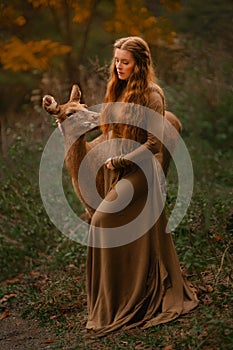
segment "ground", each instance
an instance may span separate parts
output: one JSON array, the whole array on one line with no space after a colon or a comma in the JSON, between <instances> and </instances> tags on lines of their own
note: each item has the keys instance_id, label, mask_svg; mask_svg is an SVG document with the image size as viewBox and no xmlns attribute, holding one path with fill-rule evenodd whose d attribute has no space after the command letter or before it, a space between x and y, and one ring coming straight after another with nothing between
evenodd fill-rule
<instances>
[{"instance_id":1,"label":"ground","mask_svg":"<svg viewBox=\"0 0 233 350\"><path fill-rule=\"evenodd\" d=\"M7 317L1 320L1 325L0 346L1 350L11 350L15 349L20 350L55 349L57 349L58 342L54 333L47 328L41 328L36 320L30 320L22 319L20 315L16 310L12 309Z\"/></svg>"},{"instance_id":2,"label":"ground","mask_svg":"<svg viewBox=\"0 0 233 350\"><path fill-rule=\"evenodd\" d=\"M230 321L231 307L230 286L227 280L219 280L219 287L212 287L213 277L209 272L202 276L202 284L198 283L196 290L200 300L200 304L196 309L172 322L145 330L135 329L125 332L121 330L102 338L97 338L85 330L86 314L86 299L82 282L83 278L84 266L80 267L71 264L63 270L55 272L51 271L47 274L37 271L32 271L28 274L21 274L16 277L2 282L2 289L6 293L0 300L0 350L30 350L53 349L60 350L99 349L116 350L120 349L135 350L194 350L198 349L207 350L231 350L233 330Z\"/></svg>"}]
</instances>

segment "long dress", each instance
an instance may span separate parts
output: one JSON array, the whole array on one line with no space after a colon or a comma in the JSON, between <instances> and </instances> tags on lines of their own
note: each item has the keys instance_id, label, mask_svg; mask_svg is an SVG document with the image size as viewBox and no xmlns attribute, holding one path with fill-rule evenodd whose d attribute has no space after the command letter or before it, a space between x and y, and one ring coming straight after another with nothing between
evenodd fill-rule
<instances>
[{"instance_id":1,"label":"long dress","mask_svg":"<svg viewBox=\"0 0 233 350\"><path fill-rule=\"evenodd\" d=\"M105 199L97 209L91 220L87 261L87 279L88 317L86 328L95 330L97 335L104 335L120 328L126 329L132 327L139 326L145 328L173 320L179 316L188 312L197 306L198 300L183 277L171 235L165 231L167 223L165 211L161 205L163 198L160 188L159 168L155 158L161 151L161 142L150 133L146 133L146 137L141 139L144 148L140 147L126 155L125 165L122 169L119 165L115 171L105 169ZM151 90L149 107L162 115L164 111L164 102L159 90L154 85ZM119 201L125 198L130 189L129 182L132 186L133 192L131 201L127 202L123 210L116 211ZM113 129L112 137L121 140L122 135ZM150 220L157 211L156 221ZM149 198L149 210L143 211L148 203ZM147 157L146 148L153 157ZM111 212L104 210L111 205ZM107 240L113 231L113 239ZM136 220L141 214L143 219ZM133 226L129 226L131 222L135 222ZM122 227L127 229L122 231ZM120 237L118 242L118 232ZM114 203L117 203L114 209Z\"/></svg>"}]
</instances>

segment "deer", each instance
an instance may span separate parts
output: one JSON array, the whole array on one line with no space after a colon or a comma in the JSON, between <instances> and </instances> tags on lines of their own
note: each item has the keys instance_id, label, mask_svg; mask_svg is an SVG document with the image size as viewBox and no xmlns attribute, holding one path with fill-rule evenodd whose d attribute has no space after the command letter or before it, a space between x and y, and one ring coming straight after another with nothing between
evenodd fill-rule
<instances>
[{"instance_id":1,"label":"deer","mask_svg":"<svg viewBox=\"0 0 233 350\"><path fill-rule=\"evenodd\" d=\"M66 167L70 176L74 190L78 198L83 205L87 216L86 221L90 221L95 211L95 209L90 206L84 198L78 182L78 173L82 162L87 153L106 139L106 135L100 133L95 138L90 141L86 141L86 135L91 131L99 129L99 121L100 113L90 110L86 105L81 103L81 91L78 85L74 84L72 87L68 101L62 105L58 103L52 95L45 95L42 100L42 108L48 113L54 117L59 128L65 140L65 148L66 152L65 161ZM164 140L165 145L162 145L162 149L157 158L161 166L165 176L167 176L172 156L172 152L175 148L178 141L178 137L181 133L182 127L180 120L170 111L165 111L165 120L169 123L165 123ZM96 188L100 196L104 199L104 164L98 171L96 177ZM91 163L90 165L90 172L91 170ZM169 145L168 149L166 146Z\"/></svg>"}]
</instances>

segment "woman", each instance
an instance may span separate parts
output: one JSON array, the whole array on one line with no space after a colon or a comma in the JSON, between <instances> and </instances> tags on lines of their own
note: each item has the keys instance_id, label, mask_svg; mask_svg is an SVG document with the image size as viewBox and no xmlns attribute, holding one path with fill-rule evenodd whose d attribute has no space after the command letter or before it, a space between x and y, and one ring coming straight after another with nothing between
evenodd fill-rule
<instances>
[{"instance_id":1,"label":"woman","mask_svg":"<svg viewBox=\"0 0 233 350\"><path fill-rule=\"evenodd\" d=\"M151 54L147 44L141 37L128 37L117 40L114 46L114 55L110 70L110 77L105 98L106 105L102 114L102 129L107 141L106 147L110 153L110 157L105 161L105 198L96 211L91 220L90 237L88 250L87 267L88 315L87 329L93 329L99 334L104 334L122 327L127 328L141 325L144 328L173 320L180 315L185 313L197 306L197 299L183 279L177 257L170 234L165 233L167 223L163 206L163 198L160 186L160 170L156 159L161 151L163 120L165 109L164 95L162 89L157 85L152 66ZM150 126L151 115L150 111L154 113L153 120L157 120L154 134ZM125 199L125 207L121 206Z\"/></svg>"}]
</instances>

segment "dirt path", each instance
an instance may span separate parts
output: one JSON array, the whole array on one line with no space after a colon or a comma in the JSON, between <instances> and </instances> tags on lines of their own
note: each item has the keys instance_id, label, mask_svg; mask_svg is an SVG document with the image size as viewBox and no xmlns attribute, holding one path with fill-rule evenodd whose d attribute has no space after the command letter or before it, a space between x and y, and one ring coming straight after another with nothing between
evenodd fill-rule
<instances>
[{"instance_id":1,"label":"dirt path","mask_svg":"<svg viewBox=\"0 0 233 350\"><path fill-rule=\"evenodd\" d=\"M0 349L3 350L29 350L52 349L62 349L60 342L52 332L48 329L43 328L39 326L38 322L34 320L30 320L22 319L19 314L15 311L10 311L8 316L1 320L0 321Z\"/></svg>"}]
</instances>

